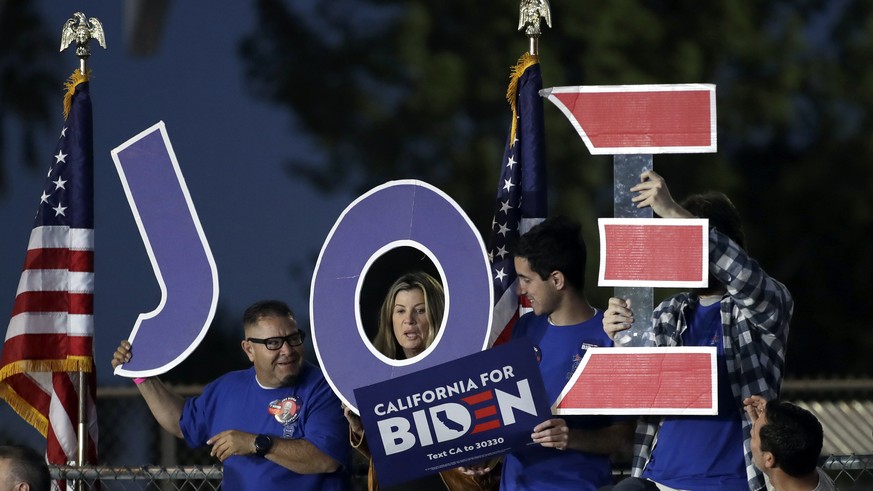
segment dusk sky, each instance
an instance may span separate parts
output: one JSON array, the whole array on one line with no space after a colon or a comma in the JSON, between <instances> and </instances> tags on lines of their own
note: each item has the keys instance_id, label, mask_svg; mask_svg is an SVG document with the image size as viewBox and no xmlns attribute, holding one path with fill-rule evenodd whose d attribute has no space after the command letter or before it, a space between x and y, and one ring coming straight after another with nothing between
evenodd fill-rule
<instances>
[{"instance_id":1,"label":"dusk sky","mask_svg":"<svg viewBox=\"0 0 873 491\"><path fill-rule=\"evenodd\" d=\"M293 139L293 123L283 110L270 107L248 95L237 47L240 38L256 29L253 3L232 1L210 2L208 9L200 2L171 2L157 53L146 58L129 56L124 43L124 2L62 2L39 0L47 27L56 33L59 46L62 25L77 9L102 21L108 47L105 51L93 41L90 62L94 126L95 174L95 354L99 386L130 383L112 375L109 361L119 341L128 336L139 314L155 309L161 296L109 151L159 121L164 122L218 268L220 287L219 304L235 321L249 303L265 298L286 299L308 328L308 290L314 259L334 222L355 196L325 198L285 172L283 159L295 152L313 152L304 139ZM35 213L44 182L45 169L27 170L21 160L18 127L7 128L7 169L10 187L0 199L0 218L5 227L0 249L0 319L8 323ZM49 166L62 124L63 82L78 65L73 46L58 55L56 115L46 131L38 135L45 168ZM292 282L291 267L298 261L305 280ZM2 419L13 413L3 404ZM14 422L27 426L19 417Z\"/></svg>"}]
</instances>

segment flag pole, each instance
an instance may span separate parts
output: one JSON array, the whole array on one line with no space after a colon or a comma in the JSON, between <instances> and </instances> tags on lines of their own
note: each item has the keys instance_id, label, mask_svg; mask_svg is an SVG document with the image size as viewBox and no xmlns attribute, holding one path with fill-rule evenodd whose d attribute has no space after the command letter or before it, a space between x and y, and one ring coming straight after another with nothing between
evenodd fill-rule
<instances>
[{"instance_id":1,"label":"flag pole","mask_svg":"<svg viewBox=\"0 0 873 491\"><path fill-rule=\"evenodd\" d=\"M532 56L538 56L538 41L541 34L540 23L542 18L545 20L548 27L552 28L551 19L551 12L548 0L521 0L520 7L520 16L518 30L523 30L529 39L529 54Z\"/></svg>"},{"instance_id":2,"label":"flag pole","mask_svg":"<svg viewBox=\"0 0 873 491\"><path fill-rule=\"evenodd\" d=\"M98 18L93 17L88 20L83 12L75 12L71 18L67 20L62 29L61 36L60 52L64 51L71 43L76 42L76 55L80 61L79 71L84 80L88 80L87 61L91 53L89 41L93 39L97 41L102 48L106 49L105 37L102 25ZM87 453L88 431L87 402L88 386L86 372L80 369L78 373L78 416L77 435L78 447L76 464L79 468L87 463ZM86 483L82 480L77 480L76 490L84 491Z\"/></svg>"},{"instance_id":3,"label":"flag pole","mask_svg":"<svg viewBox=\"0 0 873 491\"><path fill-rule=\"evenodd\" d=\"M87 460L87 441L88 437L87 428L87 409L86 396L88 388L85 372L79 370L78 375L79 379L78 388L78 426L77 430L78 444L77 466L81 467L85 465ZM84 491L84 481L79 479L77 488L81 491Z\"/></svg>"}]
</instances>

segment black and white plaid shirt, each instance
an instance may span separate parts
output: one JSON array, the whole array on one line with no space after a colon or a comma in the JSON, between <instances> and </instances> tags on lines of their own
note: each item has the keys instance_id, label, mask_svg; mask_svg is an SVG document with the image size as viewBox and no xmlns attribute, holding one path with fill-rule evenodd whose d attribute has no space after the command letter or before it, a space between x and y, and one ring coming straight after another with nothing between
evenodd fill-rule
<instances>
[{"instance_id":1,"label":"black and white plaid shirt","mask_svg":"<svg viewBox=\"0 0 873 491\"><path fill-rule=\"evenodd\" d=\"M785 285L768 276L756 261L725 235L711 228L709 236L710 256L710 274L726 286L727 292L722 298L720 307L723 330L724 351L731 389L743 420L743 426L746 472L750 490L754 491L765 487L763 475L753 464L750 445L751 423L745 415L742 400L752 395L760 395L768 400L777 399L781 387L789 326L793 310L793 299ZM687 327L687 320L698 304L698 297L690 293L681 293L662 302L653 312L653 326L656 346L678 346L682 344L681 335ZM651 455L663 417L642 417L637 427L634 444L633 475L639 478Z\"/></svg>"}]
</instances>

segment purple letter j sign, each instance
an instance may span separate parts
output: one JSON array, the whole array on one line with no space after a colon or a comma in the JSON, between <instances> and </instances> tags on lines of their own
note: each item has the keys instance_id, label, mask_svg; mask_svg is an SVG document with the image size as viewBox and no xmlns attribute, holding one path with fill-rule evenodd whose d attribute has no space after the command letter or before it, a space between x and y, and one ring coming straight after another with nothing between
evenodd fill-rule
<instances>
[{"instance_id":1,"label":"purple letter j sign","mask_svg":"<svg viewBox=\"0 0 873 491\"><path fill-rule=\"evenodd\" d=\"M111 152L120 178L152 265L162 296L159 304L152 312L139 314L130 336L133 355L131 361L116 368L115 374L130 377L154 376L168 371L183 361L197 346L205 335L215 312L219 292L217 271L213 257L162 121L126 142Z\"/></svg>"}]
</instances>

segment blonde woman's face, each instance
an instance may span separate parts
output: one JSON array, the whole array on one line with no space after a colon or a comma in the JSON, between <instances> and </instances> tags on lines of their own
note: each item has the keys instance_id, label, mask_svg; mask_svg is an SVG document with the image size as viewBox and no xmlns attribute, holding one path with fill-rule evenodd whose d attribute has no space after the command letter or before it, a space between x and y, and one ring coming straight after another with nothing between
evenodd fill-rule
<instances>
[{"instance_id":1,"label":"blonde woman's face","mask_svg":"<svg viewBox=\"0 0 873 491\"><path fill-rule=\"evenodd\" d=\"M395 295L392 317L393 329L395 337L402 348L407 359L418 355L427 348L426 342L430 327L427 315L424 293L418 288L399 292Z\"/></svg>"}]
</instances>

